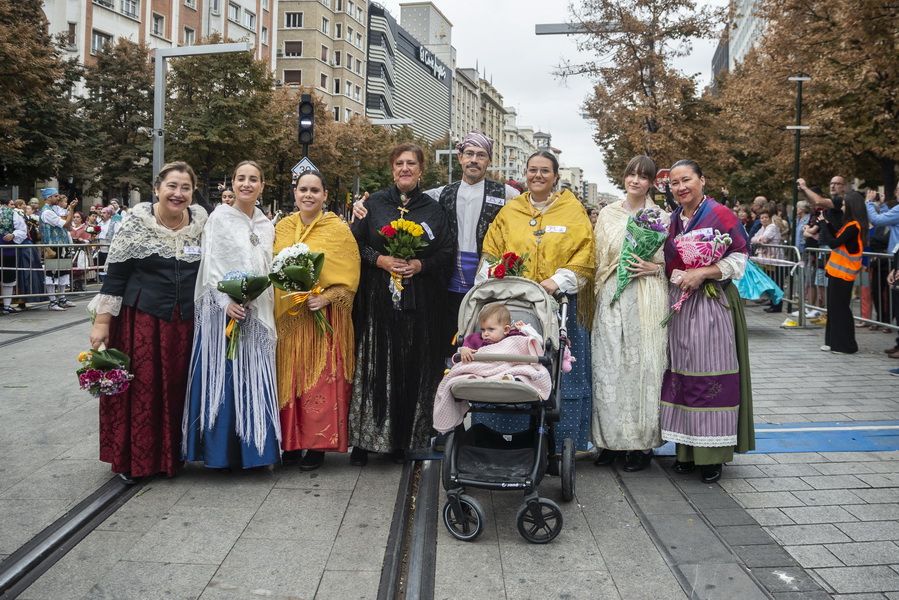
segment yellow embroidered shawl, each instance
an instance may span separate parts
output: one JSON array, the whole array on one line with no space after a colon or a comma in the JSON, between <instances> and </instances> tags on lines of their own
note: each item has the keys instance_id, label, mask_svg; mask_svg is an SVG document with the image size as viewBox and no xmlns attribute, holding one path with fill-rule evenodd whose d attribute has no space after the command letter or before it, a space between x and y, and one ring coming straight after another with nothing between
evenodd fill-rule
<instances>
[{"instance_id":1,"label":"yellow embroidered shawl","mask_svg":"<svg viewBox=\"0 0 899 600\"><path fill-rule=\"evenodd\" d=\"M333 376L338 354L343 362L343 378L352 380L354 368L354 336L352 322L352 306L360 275L360 257L357 244L347 225L334 213L325 212L308 225L304 225L297 212L281 220L275 228L274 254L293 244L304 242L313 251L324 252L325 259L319 283L325 290L322 295L330 300L329 320L334 331L333 335L323 335L317 331L311 311L303 304L297 315L289 315L284 291L275 289L275 317L278 339L276 351L279 406L284 407L300 397L318 382L329 359Z\"/></svg>"},{"instance_id":2,"label":"yellow embroidered shawl","mask_svg":"<svg viewBox=\"0 0 899 600\"><path fill-rule=\"evenodd\" d=\"M506 203L489 228L483 243L483 254L496 258L509 251L521 255L528 254L526 276L530 279L540 282L552 276L560 268L569 269L588 282L579 292L578 310L581 323L588 323L593 306L593 280L595 273L595 260L593 231L584 207L569 190L563 190L541 215L531 204L529 191ZM535 231L544 231L538 244ZM536 219L536 226L529 225L532 219Z\"/></svg>"}]
</instances>

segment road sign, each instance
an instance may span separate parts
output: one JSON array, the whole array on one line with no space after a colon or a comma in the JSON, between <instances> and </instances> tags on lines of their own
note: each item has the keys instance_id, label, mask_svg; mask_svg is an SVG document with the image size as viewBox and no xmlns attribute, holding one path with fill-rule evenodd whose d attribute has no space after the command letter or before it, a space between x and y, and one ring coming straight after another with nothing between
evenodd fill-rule
<instances>
[{"instance_id":1,"label":"road sign","mask_svg":"<svg viewBox=\"0 0 899 600\"><path fill-rule=\"evenodd\" d=\"M295 178L299 178L303 173L314 170L314 171L318 171L318 168L312 162L308 157L303 157L297 164L292 167L291 171Z\"/></svg>"}]
</instances>

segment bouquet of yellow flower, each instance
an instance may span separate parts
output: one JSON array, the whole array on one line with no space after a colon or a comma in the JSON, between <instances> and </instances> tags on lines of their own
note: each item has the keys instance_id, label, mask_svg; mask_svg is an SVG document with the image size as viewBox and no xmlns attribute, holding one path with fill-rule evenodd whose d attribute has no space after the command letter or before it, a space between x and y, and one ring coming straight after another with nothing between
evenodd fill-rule
<instances>
[{"instance_id":1,"label":"bouquet of yellow flower","mask_svg":"<svg viewBox=\"0 0 899 600\"><path fill-rule=\"evenodd\" d=\"M424 230L421 225L412 221L401 218L391 222L380 229L379 233L386 238L385 248L389 256L405 260L409 260L415 257L417 253L428 245L423 238ZM395 273L390 273L391 279L389 287L394 305L399 305L404 287L401 276Z\"/></svg>"},{"instance_id":2,"label":"bouquet of yellow flower","mask_svg":"<svg viewBox=\"0 0 899 600\"><path fill-rule=\"evenodd\" d=\"M119 350L101 345L100 349L81 352L77 357L82 366L76 370L80 388L90 392L92 396L97 397L101 395L114 395L119 394L127 390L134 376L129 372L130 364L130 358Z\"/></svg>"}]
</instances>

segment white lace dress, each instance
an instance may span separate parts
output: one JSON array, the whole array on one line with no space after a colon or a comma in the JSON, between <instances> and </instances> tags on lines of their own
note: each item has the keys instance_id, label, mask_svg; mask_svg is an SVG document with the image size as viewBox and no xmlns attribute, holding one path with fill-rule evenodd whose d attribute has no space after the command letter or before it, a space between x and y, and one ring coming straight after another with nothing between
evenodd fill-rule
<instances>
[{"instance_id":1,"label":"white lace dress","mask_svg":"<svg viewBox=\"0 0 899 600\"><path fill-rule=\"evenodd\" d=\"M598 448L614 450L644 450L662 445L660 430L660 399L662 380L667 362L667 328L660 326L667 313L667 282L664 276L644 276L631 281L616 302L609 305L617 286L615 275L629 215L623 202L619 201L604 208L600 213L595 228L597 263L596 287L597 303L592 329L593 406L592 432L594 443ZM653 258L653 263L664 264L663 247ZM654 208L654 204L647 199L646 208Z\"/></svg>"}]
</instances>

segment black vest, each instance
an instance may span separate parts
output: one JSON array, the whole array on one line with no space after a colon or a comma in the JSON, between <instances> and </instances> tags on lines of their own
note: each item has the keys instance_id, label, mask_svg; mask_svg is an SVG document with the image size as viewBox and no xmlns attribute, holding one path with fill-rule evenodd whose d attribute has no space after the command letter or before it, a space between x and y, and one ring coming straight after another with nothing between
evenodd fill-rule
<instances>
[{"instance_id":1,"label":"black vest","mask_svg":"<svg viewBox=\"0 0 899 600\"><path fill-rule=\"evenodd\" d=\"M504 183L489 180L485 180L484 189L485 193L478 219L476 233L477 252L479 256L482 252L482 243L489 227L503 206L486 202L486 197L489 196L503 199L505 201L506 195ZM458 237L458 228L456 208L457 194L462 182L458 181L444 187L439 198L439 202L446 210L452 233L452 238L455 242Z\"/></svg>"}]
</instances>

